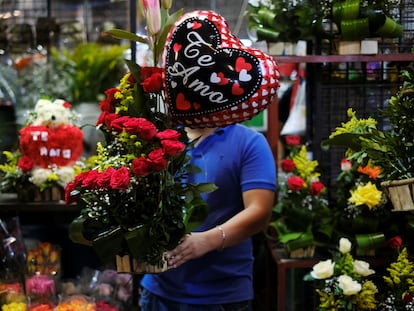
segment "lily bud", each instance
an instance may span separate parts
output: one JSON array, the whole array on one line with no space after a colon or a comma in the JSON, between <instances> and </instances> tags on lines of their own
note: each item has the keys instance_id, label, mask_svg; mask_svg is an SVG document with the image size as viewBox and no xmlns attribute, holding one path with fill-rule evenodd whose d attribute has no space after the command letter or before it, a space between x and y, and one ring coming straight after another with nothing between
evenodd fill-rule
<instances>
[{"instance_id":1,"label":"lily bud","mask_svg":"<svg viewBox=\"0 0 414 311\"><path fill-rule=\"evenodd\" d=\"M160 5L159 0L142 0L144 11L144 15L146 19L147 23L147 29L149 34L152 35L156 34L160 31L161 25L161 16Z\"/></svg>"},{"instance_id":2,"label":"lily bud","mask_svg":"<svg viewBox=\"0 0 414 311\"><path fill-rule=\"evenodd\" d=\"M169 9L171 8L172 4L172 0L162 0L162 6L163 8L168 10Z\"/></svg>"}]
</instances>

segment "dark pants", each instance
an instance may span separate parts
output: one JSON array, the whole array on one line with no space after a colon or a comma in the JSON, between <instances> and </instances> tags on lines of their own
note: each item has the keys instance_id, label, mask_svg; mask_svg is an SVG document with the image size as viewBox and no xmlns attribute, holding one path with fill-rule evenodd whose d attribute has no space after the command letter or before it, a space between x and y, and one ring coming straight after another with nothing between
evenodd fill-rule
<instances>
[{"instance_id":1,"label":"dark pants","mask_svg":"<svg viewBox=\"0 0 414 311\"><path fill-rule=\"evenodd\" d=\"M140 306L142 311L253 311L251 301L247 301L225 304L219 305L215 304L209 305L193 305L185 304L165 299L155 295L145 289L142 289L140 301Z\"/></svg>"}]
</instances>

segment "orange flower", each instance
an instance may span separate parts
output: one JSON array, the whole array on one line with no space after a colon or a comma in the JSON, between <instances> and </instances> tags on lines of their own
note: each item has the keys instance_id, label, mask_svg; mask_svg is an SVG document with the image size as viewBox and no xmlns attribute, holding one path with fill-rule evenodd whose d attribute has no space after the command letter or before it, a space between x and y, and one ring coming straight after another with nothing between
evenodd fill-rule
<instances>
[{"instance_id":1,"label":"orange flower","mask_svg":"<svg viewBox=\"0 0 414 311\"><path fill-rule=\"evenodd\" d=\"M357 171L360 173L367 175L372 179L376 180L381 172L381 170L379 167L375 166L371 166L368 164L367 166L363 167L358 167Z\"/></svg>"}]
</instances>

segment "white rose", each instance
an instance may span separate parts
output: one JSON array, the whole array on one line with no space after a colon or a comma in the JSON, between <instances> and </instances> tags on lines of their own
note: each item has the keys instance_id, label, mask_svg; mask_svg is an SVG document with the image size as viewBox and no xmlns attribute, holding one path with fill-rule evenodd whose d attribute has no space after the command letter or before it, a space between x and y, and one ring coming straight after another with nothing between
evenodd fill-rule
<instances>
[{"instance_id":1,"label":"white rose","mask_svg":"<svg viewBox=\"0 0 414 311\"><path fill-rule=\"evenodd\" d=\"M59 182L58 180L59 185L60 185L65 188L67 184L67 183L71 182L74 178L75 172L73 167L69 167L60 167L56 172L59 178Z\"/></svg>"},{"instance_id":2,"label":"white rose","mask_svg":"<svg viewBox=\"0 0 414 311\"><path fill-rule=\"evenodd\" d=\"M338 279L338 284L339 288L341 288L344 294L345 295L349 296L350 295L354 295L358 293L362 288L361 284L356 281L355 281L349 276L345 275L341 275Z\"/></svg>"},{"instance_id":3,"label":"white rose","mask_svg":"<svg viewBox=\"0 0 414 311\"><path fill-rule=\"evenodd\" d=\"M375 273L375 271L371 269L369 263L361 260L355 260L353 263L354 269L356 272L362 276L368 276Z\"/></svg>"},{"instance_id":4,"label":"white rose","mask_svg":"<svg viewBox=\"0 0 414 311\"><path fill-rule=\"evenodd\" d=\"M31 179L32 183L39 187L42 183L46 182L48 178L52 173L52 170L43 168L37 168L32 170L32 175Z\"/></svg>"},{"instance_id":5,"label":"white rose","mask_svg":"<svg viewBox=\"0 0 414 311\"><path fill-rule=\"evenodd\" d=\"M346 238L341 238L339 242L339 250L342 254L349 253L351 249L352 245L350 241Z\"/></svg>"},{"instance_id":6,"label":"white rose","mask_svg":"<svg viewBox=\"0 0 414 311\"><path fill-rule=\"evenodd\" d=\"M324 279L328 278L332 276L334 271L334 267L335 263L330 259L329 259L325 261L322 261L314 265L312 270L311 272L311 276L315 279Z\"/></svg>"}]
</instances>

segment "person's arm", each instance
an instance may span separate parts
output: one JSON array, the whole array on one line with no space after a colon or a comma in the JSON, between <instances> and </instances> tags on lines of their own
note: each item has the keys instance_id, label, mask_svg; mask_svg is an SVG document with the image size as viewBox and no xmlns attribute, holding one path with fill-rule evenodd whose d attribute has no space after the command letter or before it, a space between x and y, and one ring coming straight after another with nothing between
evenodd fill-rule
<instances>
[{"instance_id":1,"label":"person's arm","mask_svg":"<svg viewBox=\"0 0 414 311\"><path fill-rule=\"evenodd\" d=\"M180 244L174 249L167 253L168 266L176 267L191 259L197 258L208 252L215 250L219 250L239 243L266 228L270 220L272 208L276 194L272 190L258 189L252 189L243 193L243 200L245 209L231 218L227 221L219 226L203 232L195 232L190 235L185 236Z\"/></svg>"}]
</instances>

